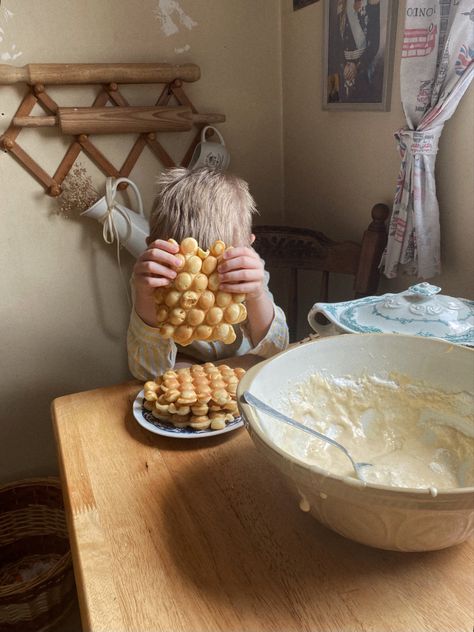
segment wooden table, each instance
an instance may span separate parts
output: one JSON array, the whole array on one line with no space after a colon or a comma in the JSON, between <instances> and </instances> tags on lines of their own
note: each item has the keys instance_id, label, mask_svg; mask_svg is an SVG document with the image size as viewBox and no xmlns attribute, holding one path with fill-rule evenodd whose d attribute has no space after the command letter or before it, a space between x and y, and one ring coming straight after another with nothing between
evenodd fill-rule
<instances>
[{"instance_id":1,"label":"wooden table","mask_svg":"<svg viewBox=\"0 0 474 632\"><path fill-rule=\"evenodd\" d=\"M84 630L111 632L172 632L257 631L380 632L471 632L473 621L473 542L450 549L424 554L402 554L372 549L353 543L322 527L313 517L300 511L278 472L259 457L245 429L208 439L182 440L157 436L141 428L132 417L131 404L140 387L137 382L61 397L52 406L82 620Z\"/></svg>"}]
</instances>

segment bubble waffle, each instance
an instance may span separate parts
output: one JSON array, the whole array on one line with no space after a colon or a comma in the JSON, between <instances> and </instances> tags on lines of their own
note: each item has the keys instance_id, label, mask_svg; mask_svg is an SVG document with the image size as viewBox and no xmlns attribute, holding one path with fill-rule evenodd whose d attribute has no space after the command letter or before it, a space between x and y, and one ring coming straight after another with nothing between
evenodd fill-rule
<instances>
[{"instance_id":1,"label":"bubble waffle","mask_svg":"<svg viewBox=\"0 0 474 632\"><path fill-rule=\"evenodd\" d=\"M152 413L158 419L171 423L177 427L184 427L188 426L194 429L207 429L216 430L224 428L227 422L232 420L239 415L236 400L236 391L237 385L245 370L241 368L233 369L226 365L217 366L209 362L202 365L194 365L190 367L167 371L153 381L147 381L144 386L144 407Z\"/></svg>"},{"instance_id":2,"label":"bubble waffle","mask_svg":"<svg viewBox=\"0 0 474 632\"><path fill-rule=\"evenodd\" d=\"M156 316L158 329L164 338L171 338L181 345L186 346L195 340L212 341L221 341L227 344L234 342L236 335L233 326L245 320L247 316L246 308L243 304L246 295L219 291L219 280L217 269L219 259L227 248L224 242L217 240L208 251L202 250L194 238L188 237L181 242L179 251L176 256L180 261L176 277L170 285L155 290ZM173 243L178 243L173 240L168 240Z\"/></svg>"}]
</instances>

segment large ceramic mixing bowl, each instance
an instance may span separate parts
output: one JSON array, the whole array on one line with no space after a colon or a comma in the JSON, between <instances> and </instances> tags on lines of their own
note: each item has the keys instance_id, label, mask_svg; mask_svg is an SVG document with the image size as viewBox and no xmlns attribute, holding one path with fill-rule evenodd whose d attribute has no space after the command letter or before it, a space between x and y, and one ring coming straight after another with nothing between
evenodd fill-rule
<instances>
[{"instance_id":1,"label":"large ceramic mixing bowl","mask_svg":"<svg viewBox=\"0 0 474 632\"><path fill-rule=\"evenodd\" d=\"M281 408L282 399L291 393L297 383L312 373L324 371L335 376L376 375L394 371L445 391L474 393L474 351L444 341L400 334L351 334L325 338L294 347L250 369L240 382L237 395L240 409L251 437L260 453L283 472L302 509L310 512L318 521L346 537L370 546L399 551L425 551L445 548L465 541L474 530L474 487L441 489L435 497L428 489L400 488L362 482L355 478L331 474L316 465L309 464L281 447L281 434L287 426L245 404L242 394L247 390L276 408Z\"/></svg>"}]
</instances>

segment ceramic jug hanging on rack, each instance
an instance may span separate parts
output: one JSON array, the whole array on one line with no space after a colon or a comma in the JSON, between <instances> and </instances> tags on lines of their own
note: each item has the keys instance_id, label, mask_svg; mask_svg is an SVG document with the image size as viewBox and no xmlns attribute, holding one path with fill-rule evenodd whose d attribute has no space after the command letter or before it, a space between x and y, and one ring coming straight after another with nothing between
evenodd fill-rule
<instances>
[{"instance_id":1,"label":"ceramic jug hanging on rack","mask_svg":"<svg viewBox=\"0 0 474 632\"><path fill-rule=\"evenodd\" d=\"M116 179L109 176L106 180L106 187L105 196L100 199L92 206L81 214L95 219L103 224L103 235L105 243L112 244L115 240L118 245L122 245L135 257L140 256L147 246L146 239L149 234L149 224L143 212L143 205L139 190L135 183L125 177ZM138 207L138 212L130 209L116 201L118 185L123 182L129 184L132 188L136 196Z\"/></svg>"}]
</instances>

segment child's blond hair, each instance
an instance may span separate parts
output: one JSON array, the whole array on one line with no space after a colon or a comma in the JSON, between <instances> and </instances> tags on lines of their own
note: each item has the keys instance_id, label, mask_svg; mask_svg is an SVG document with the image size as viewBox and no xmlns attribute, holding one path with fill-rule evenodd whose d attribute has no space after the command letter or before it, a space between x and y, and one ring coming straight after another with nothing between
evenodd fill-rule
<instances>
[{"instance_id":1,"label":"child's blond hair","mask_svg":"<svg viewBox=\"0 0 474 632\"><path fill-rule=\"evenodd\" d=\"M149 244L156 239L167 239L172 238L179 242L188 237L193 236L202 248L208 249L218 238L229 245L240 246L248 246L251 242L252 215L256 212L256 207L246 182L235 176L216 169L203 168L192 171L185 168L172 168L161 173L158 179L159 191L154 203L150 220L150 229Z\"/></svg>"}]
</instances>

